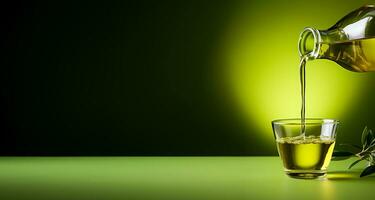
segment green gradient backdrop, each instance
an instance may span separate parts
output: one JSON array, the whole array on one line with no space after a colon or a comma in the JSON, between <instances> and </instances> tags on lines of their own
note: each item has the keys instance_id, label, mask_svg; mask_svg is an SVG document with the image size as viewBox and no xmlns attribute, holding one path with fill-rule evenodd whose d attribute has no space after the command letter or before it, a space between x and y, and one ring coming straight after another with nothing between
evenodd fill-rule
<instances>
[{"instance_id":1,"label":"green gradient backdrop","mask_svg":"<svg viewBox=\"0 0 375 200\"><path fill-rule=\"evenodd\" d=\"M297 42L299 33L306 25L322 29L328 28L344 15L369 1L296 1L259 1L202 2L198 1L181 2L167 1L107 2L75 3L23 3L7 6L2 18L6 31L2 33L4 51L1 77L1 155L230 155L276 155L270 122L273 118L298 117L300 104L299 94ZM342 124L338 137L339 142L359 142L359 135L364 125L375 127L375 120L372 116L375 110L375 73L360 74L347 71L332 62L321 60L307 64L307 115L313 117L329 117L341 120Z\"/></svg>"}]
</instances>

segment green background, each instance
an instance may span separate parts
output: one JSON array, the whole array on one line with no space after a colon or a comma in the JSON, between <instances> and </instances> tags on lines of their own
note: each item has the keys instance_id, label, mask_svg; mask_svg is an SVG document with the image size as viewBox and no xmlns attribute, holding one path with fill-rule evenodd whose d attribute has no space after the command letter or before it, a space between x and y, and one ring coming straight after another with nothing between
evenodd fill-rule
<instances>
[{"instance_id":1,"label":"green background","mask_svg":"<svg viewBox=\"0 0 375 200\"><path fill-rule=\"evenodd\" d=\"M300 32L306 25L325 30L347 13L371 1L330 0L308 1L192 1L80 2L30 2L4 6L1 19L6 30L2 32L2 70L0 74L1 155L276 155L270 121L277 118L298 117L300 105L299 93L297 41ZM307 116L336 118L342 122L338 135L339 142L358 143L363 126L374 127L375 77L374 73L360 74L347 71L330 61L319 60L307 64Z\"/></svg>"}]
</instances>

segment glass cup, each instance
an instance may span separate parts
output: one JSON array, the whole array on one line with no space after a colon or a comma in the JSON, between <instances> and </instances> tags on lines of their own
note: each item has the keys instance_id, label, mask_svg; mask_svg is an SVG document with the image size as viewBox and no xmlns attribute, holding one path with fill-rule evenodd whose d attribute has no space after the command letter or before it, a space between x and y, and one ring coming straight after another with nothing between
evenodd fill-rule
<instances>
[{"instance_id":1,"label":"glass cup","mask_svg":"<svg viewBox=\"0 0 375 200\"><path fill-rule=\"evenodd\" d=\"M332 119L322 119L306 118L305 123L301 123L301 119L281 119L272 121L273 132L275 137L280 158L282 159L285 173L289 176L295 178L311 179L315 178L324 177L326 174L327 168L330 162L335 143L337 127L338 127L339 121Z\"/></svg>"}]
</instances>

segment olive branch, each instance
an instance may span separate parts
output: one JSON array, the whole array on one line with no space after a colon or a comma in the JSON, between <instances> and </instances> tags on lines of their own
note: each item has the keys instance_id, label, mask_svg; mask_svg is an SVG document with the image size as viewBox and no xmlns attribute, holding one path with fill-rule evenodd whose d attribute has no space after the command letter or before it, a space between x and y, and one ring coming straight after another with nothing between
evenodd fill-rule
<instances>
[{"instance_id":1,"label":"olive branch","mask_svg":"<svg viewBox=\"0 0 375 200\"><path fill-rule=\"evenodd\" d=\"M350 169L354 166L362 161L367 161L368 165L362 172L359 177L369 176L368 175L375 173L375 139L373 131L366 126L363 131L362 133L361 140L362 146L350 144L341 144L339 145L349 147L347 151L334 151L332 160L343 160L356 156L358 159L349 165L348 169Z\"/></svg>"}]
</instances>

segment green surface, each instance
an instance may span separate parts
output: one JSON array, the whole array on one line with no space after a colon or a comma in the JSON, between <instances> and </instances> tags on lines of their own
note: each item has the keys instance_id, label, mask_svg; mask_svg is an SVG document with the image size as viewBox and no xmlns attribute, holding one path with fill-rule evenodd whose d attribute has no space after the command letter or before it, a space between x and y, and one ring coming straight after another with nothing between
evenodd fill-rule
<instances>
[{"instance_id":1,"label":"green surface","mask_svg":"<svg viewBox=\"0 0 375 200\"><path fill-rule=\"evenodd\" d=\"M358 172L363 165L351 170L345 170L351 161L336 161L331 163L328 176L325 180L302 180L289 178L283 173L280 159L276 157L73 157L2 157L0 161L0 199L108 199L112 200L117 199L255 199L371 199L370 195L373 191L375 180L374 176L359 179Z\"/></svg>"}]
</instances>

